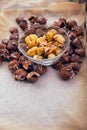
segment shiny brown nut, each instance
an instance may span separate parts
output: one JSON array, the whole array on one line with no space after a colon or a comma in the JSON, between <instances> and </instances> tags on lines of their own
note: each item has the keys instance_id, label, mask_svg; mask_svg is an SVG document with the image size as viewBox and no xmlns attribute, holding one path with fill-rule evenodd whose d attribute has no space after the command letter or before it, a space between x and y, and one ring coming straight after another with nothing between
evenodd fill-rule
<instances>
[{"instance_id":1,"label":"shiny brown nut","mask_svg":"<svg viewBox=\"0 0 87 130\"><path fill-rule=\"evenodd\" d=\"M3 39L2 42L3 43L7 45L9 41L8 39Z\"/></svg>"},{"instance_id":2,"label":"shiny brown nut","mask_svg":"<svg viewBox=\"0 0 87 130\"><path fill-rule=\"evenodd\" d=\"M68 66L64 66L66 67L62 67L59 72L60 77L64 80L68 80L73 76L72 67Z\"/></svg>"},{"instance_id":3,"label":"shiny brown nut","mask_svg":"<svg viewBox=\"0 0 87 130\"><path fill-rule=\"evenodd\" d=\"M54 25L60 27L64 27L66 24L66 19L62 18L59 18L58 22L54 22Z\"/></svg>"},{"instance_id":4,"label":"shiny brown nut","mask_svg":"<svg viewBox=\"0 0 87 130\"><path fill-rule=\"evenodd\" d=\"M11 51L13 51L17 50L18 42L15 40L9 40L9 41L7 45L7 49Z\"/></svg>"},{"instance_id":5,"label":"shiny brown nut","mask_svg":"<svg viewBox=\"0 0 87 130\"><path fill-rule=\"evenodd\" d=\"M20 28L23 30L27 30L28 26L28 24L26 20L22 20L19 24Z\"/></svg>"},{"instance_id":6,"label":"shiny brown nut","mask_svg":"<svg viewBox=\"0 0 87 130\"><path fill-rule=\"evenodd\" d=\"M10 40L14 40L18 41L19 39L19 34L17 33L13 33L15 34L11 34L10 39Z\"/></svg>"},{"instance_id":7,"label":"shiny brown nut","mask_svg":"<svg viewBox=\"0 0 87 130\"><path fill-rule=\"evenodd\" d=\"M69 38L72 40L76 38L77 37L76 33L72 32L69 34Z\"/></svg>"},{"instance_id":8,"label":"shiny brown nut","mask_svg":"<svg viewBox=\"0 0 87 130\"><path fill-rule=\"evenodd\" d=\"M21 48L26 52L27 52L29 48L28 47L25 43L21 43L20 45L20 49Z\"/></svg>"},{"instance_id":9,"label":"shiny brown nut","mask_svg":"<svg viewBox=\"0 0 87 130\"><path fill-rule=\"evenodd\" d=\"M36 82L40 76L40 74L36 73L38 72L33 71L29 73L28 72L27 79L28 81L32 83Z\"/></svg>"},{"instance_id":10,"label":"shiny brown nut","mask_svg":"<svg viewBox=\"0 0 87 130\"><path fill-rule=\"evenodd\" d=\"M16 27L11 27L9 30L10 33L15 34L13 33L18 33L18 28Z\"/></svg>"},{"instance_id":11,"label":"shiny brown nut","mask_svg":"<svg viewBox=\"0 0 87 130\"><path fill-rule=\"evenodd\" d=\"M36 35L39 37L43 36L45 33L43 30L39 29L36 30Z\"/></svg>"},{"instance_id":12,"label":"shiny brown nut","mask_svg":"<svg viewBox=\"0 0 87 130\"><path fill-rule=\"evenodd\" d=\"M59 61L53 65L51 66L55 69L58 70L62 68L63 66L62 62L60 61Z\"/></svg>"},{"instance_id":13,"label":"shiny brown nut","mask_svg":"<svg viewBox=\"0 0 87 130\"><path fill-rule=\"evenodd\" d=\"M36 31L34 27L33 27L29 29L24 32L26 34L24 35L35 34L35 30Z\"/></svg>"},{"instance_id":14,"label":"shiny brown nut","mask_svg":"<svg viewBox=\"0 0 87 130\"><path fill-rule=\"evenodd\" d=\"M18 46L18 41L14 40L9 40L10 41L7 43L11 43L13 45Z\"/></svg>"},{"instance_id":15,"label":"shiny brown nut","mask_svg":"<svg viewBox=\"0 0 87 130\"><path fill-rule=\"evenodd\" d=\"M70 56L66 54L65 53L62 57L62 62L65 63L69 63L70 61Z\"/></svg>"},{"instance_id":16,"label":"shiny brown nut","mask_svg":"<svg viewBox=\"0 0 87 130\"><path fill-rule=\"evenodd\" d=\"M79 57L81 56L76 55L72 55L71 58L71 62L79 62L81 58Z\"/></svg>"},{"instance_id":17,"label":"shiny brown nut","mask_svg":"<svg viewBox=\"0 0 87 130\"><path fill-rule=\"evenodd\" d=\"M10 54L8 50L7 49L3 49L2 52L1 54L0 52L0 56L4 59L2 60L10 60Z\"/></svg>"},{"instance_id":18,"label":"shiny brown nut","mask_svg":"<svg viewBox=\"0 0 87 130\"><path fill-rule=\"evenodd\" d=\"M0 57L1 57L5 56L7 51L6 46L4 43L0 43Z\"/></svg>"},{"instance_id":19,"label":"shiny brown nut","mask_svg":"<svg viewBox=\"0 0 87 130\"><path fill-rule=\"evenodd\" d=\"M27 58L26 57L22 55L22 56L19 57L19 63L22 64L26 61L27 61Z\"/></svg>"},{"instance_id":20,"label":"shiny brown nut","mask_svg":"<svg viewBox=\"0 0 87 130\"><path fill-rule=\"evenodd\" d=\"M20 66L18 61L16 60L12 60L14 61L11 61L8 63L8 67L11 72L13 73L18 69L19 69Z\"/></svg>"},{"instance_id":21,"label":"shiny brown nut","mask_svg":"<svg viewBox=\"0 0 87 130\"><path fill-rule=\"evenodd\" d=\"M7 46L7 49L11 51L15 51L17 48L17 47L9 42Z\"/></svg>"},{"instance_id":22,"label":"shiny brown nut","mask_svg":"<svg viewBox=\"0 0 87 130\"><path fill-rule=\"evenodd\" d=\"M26 35L22 36L20 39L20 43L24 43L25 41Z\"/></svg>"},{"instance_id":23,"label":"shiny brown nut","mask_svg":"<svg viewBox=\"0 0 87 130\"><path fill-rule=\"evenodd\" d=\"M0 43L0 52L2 49L6 49L6 45L4 43Z\"/></svg>"},{"instance_id":24,"label":"shiny brown nut","mask_svg":"<svg viewBox=\"0 0 87 130\"><path fill-rule=\"evenodd\" d=\"M45 32L49 31L48 30L48 26L46 25L41 25L40 29Z\"/></svg>"},{"instance_id":25,"label":"shiny brown nut","mask_svg":"<svg viewBox=\"0 0 87 130\"><path fill-rule=\"evenodd\" d=\"M20 56L20 53L18 52L13 52L12 54L11 52L10 59L11 60L18 60Z\"/></svg>"},{"instance_id":26,"label":"shiny brown nut","mask_svg":"<svg viewBox=\"0 0 87 130\"><path fill-rule=\"evenodd\" d=\"M71 28L77 26L77 22L74 20L69 20L71 21L67 21L67 24L68 28L73 29Z\"/></svg>"},{"instance_id":27,"label":"shiny brown nut","mask_svg":"<svg viewBox=\"0 0 87 130\"><path fill-rule=\"evenodd\" d=\"M58 31L59 34L64 35L66 32L67 31L63 28L59 28Z\"/></svg>"},{"instance_id":28,"label":"shiny brown nut","mask_svg":"<svg viewBox=\"0 0 87 130\"><path fill-rule=\"evenodd\" d=\"M68 55L72 55L74 52L73 48L71 46L67 49L66 54Z\"/></svg>"},{"instance_id":29,"label":"shiny brown nut","mask_svg":"<svg viewBox=\"0 0 87 130\"><path fill-rule=\"evenodd\" d=\"M72 45L73 45L78 48L81 48L82 47L82 43L80 39L77 37L72 41Z\"/></svg>"},{"instance_id":30,"label":"shiny brown nut","mask_svg":"<svg viewBox=\"0 0 87 130\"><path fill-rule=\"evenodd\" d=\"M73 62L69 65L71 65L73 70L75 71L79 71L81 65L80 64L76 62Z\"/></svg>"},{"instance_id":31,"label":"shiny brown nut","mask_svg":"<svg viewBox=\"0 0 87 130\"><path fill-rule=\"evenodd\" d=\"M36 29L41 29L42 25L39 23L35 23L29 27L33 28L34 27Z\"/></svg>"},{"instance_id":32,"label":"shiny brown nut","mask_svg":"<svg viewBox=\"0 0 87 130\"><path fill-rule=\"evenodd\" d=\"M85 56L85 49L83 48L79 48L81 49L75 49L75 53L79 55L80 56Z\"/></svg>"},{"instance_id":33,"label":"shiny brown nut","mask_svg":"<svg viewBox=\"0 0 87 130\"><path fill-rule=\"evenodd\" d=\"M65 26L63 29L68 33L69 31L70 33L69 29Z\"/></svg>"},{"instance_id":34,"label":"shiny brown nut","mask_svg":"<svg viewBox=\"0 0 87 130\"><path fill-rule=\"evenodd\" d=\"M26 79L27 73L26 71L22 69L19 69L15 71L14 76L16 80L20 81L24 81Z\"/></svg>"},{"instance_id":35,"label":"shiny brown nut","mask_svg":"<svg viewBox=\"0 0 87 130\"><path fill-rule=\"evenodd\" d=\"M3 58L1 56L0 59L0 66L3 61Z\"/></svg>"},{"instance_id":36,"label":"shiny brown nut","mask_svg":"<svg viewBox=\"0 0 87 130\"><path fill-rule=\"evenodd\" d=\"M28 18L28 19L30 22L31 23L35 23L35 22L37 18L37 17L33 15Z\"/></svg>"},{"instance_id":37,"label":"shiny brown nut","mask_svg":"<svg viewBox=\"0 0 87 130\"><path fill-rule=\"evenodd\" d=\"M47 71L47 67L40 65L38 65L36 69L36 72L40 74L41 75L45 74Z\"/></svg>"},{"instance_id":38,"label":"shiny brown nut","mask_svg":"<svg viewBox=\"0 0 87 130\"><path fill-rule=\"evenodd\" d=\"M33 69L32 62L29 60L25 61L24 61L22 65L25 70L32 71Z\"/></svg>"},{"instance_id":39,"label":"shiny brown nut","mask_svg":"<svg viewBox=\"0 0 87 130\"><path fill-rule=\"evenodd\" d=\"M17 16L16 21L18 24L25 19L22 18L24 17L18 17Z\"/></svg>"},{"instance_id":40,"label":"shiny brown nut","mask_svg":"<svg viewBox=\"0 0 87 130\"><path fill-rule=\"evenodd\" d=\"M46 18L42 17L38 17L36 20L36 22L42 24L46 24Z\"/></svg>"},{"instance_id":41,"label":"shiny brown nut","mask_svg":"<svg viewBox=\"0 0 87 130\"><path fill-rule=\"evenodd\" d=\"M72 30L75 34L76 33L77 36L83 35L84 33L83 28L80 26L75 26L75 28L74 26Z\"/></svg>"},{"instance_id":42,"label":"shiny brown nut","mask_svg":"<svg viewBox=\"0 0 87 130\"><path fill-rule=\"evenodd\" d=\"M52 25L48 27L47 26L47 30L55 29L58 33L59 31L57 30L62 29L62 28L60 28L57 26L53 24L54 25ZM65 28L63 28L63 29L64 29ZM60 32L60 34L61 34L61 33Z\"/></svg>"}]
</instances>

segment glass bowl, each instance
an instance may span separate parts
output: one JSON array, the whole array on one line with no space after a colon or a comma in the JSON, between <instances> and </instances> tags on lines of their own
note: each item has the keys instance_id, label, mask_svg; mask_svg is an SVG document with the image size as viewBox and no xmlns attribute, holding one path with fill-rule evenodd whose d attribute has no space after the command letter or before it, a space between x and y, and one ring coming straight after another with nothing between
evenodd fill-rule
<instances>
[{"instance_id":1,"label":"glass bowl","mask_svg":"<svg viewBox=\"0 0 87 130\"><path fill-rule=\"evenodd\" d=\"M23 55L34 63L39 64L44 66L48 66L53 64L57 62L63 55L67 50L70 44L70 40L67 33L64 33L63 36L65 37L66 41L63 48L61 53L55 57L50 59L36 59L27 55L25 50L24 47L24 43L20 42L20 41L19 39L18 48L19 50ZM20 37L20 39L21 39L21 38ZM26 44L26 43L25 42L25 44Z\"/></svg>"}]
</instances>

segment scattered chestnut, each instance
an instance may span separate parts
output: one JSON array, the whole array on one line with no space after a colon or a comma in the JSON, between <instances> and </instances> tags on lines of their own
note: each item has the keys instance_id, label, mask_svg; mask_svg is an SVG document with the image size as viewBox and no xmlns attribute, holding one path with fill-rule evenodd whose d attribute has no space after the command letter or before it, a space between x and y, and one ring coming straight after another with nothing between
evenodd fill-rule
<instances>
[{"instance_id":1,"label":"scattered chestnut","mask_svg":"<svg viewBox=\"0 0 87 130\"><path fill-rule=\"evenodd\" d=\"M37 65L36 72L40 74L41 75L45 74L47 71L47 67L41 65Z\"/></svg>"},{"instance_id":2,"label":"scattered chestnut","mask_svg":"<svg viewBox=\"0 0 87 130\"><path fill-rule=\"evenodd\" d=\"M46 18L42 17L38 17L36 20L36 22L42 24L46 24Z\"/></svg>"},{"instance_id":3,"label":"scattered chestnut","mask_svg":"<svg viewBox=\"0 0 87 130\"><path fill-rule=\"evenodd\" d=\"M57 70L61 69L62 66L63 68L63 65L61 61L59 61L51 66L53 67L53 68Z\"/></svg>"},{"instance_id":4,"label":"scattered chestnut","mask_svg":"<svg viewBox=\"0 0 87 130\"><path fill-rule=\"evenodd\" d=\"M18 28L16 27L11 27L9 30L10 33L15 34L13 33L18 33Z\"/></svg>"},{"instance_id":5,"label":"scattered chestnut","mask_svg":"<svg viewBox=\"0 0 87 130\"><path fill-rule=\"evenodd\" d=\"M15 71L14 76L16 80L20 81L24 81L26 79L27 73L26 71L22 69L19 69Z\"/></svg>"},{"instance_id":6,"label":"scattered chestnut","mask_svg":"<svg viewBox=\"0 0 87 130\"><path fill-rule=\"evenodd\" d=\"M8 63L8 67L11 72L13 73L18 69L19 69L20 66L18 61L16 60L12 60L14 61L11 61Z\"/></svg>"},{"instance_id":7,"label":"scattered chestnut","mask_svg":"<svg viewBox=\"0 0 87 130\"><path fill-rule=\"evenodd\" d=\"M27 79L28 81L32 83L33 83L38 80L38 79L40 76L40 74L36 73L38 72L33 71L29 73L28 72Z\"/></svg>"},{"instance_id":8,"label":"scattered chestnut","mask_svg":"<svg viewBox=\"0 0 87 130\"><path fill-rule=\"evenodd\" d=\"M59 72L60 77L64 80L69 80L72 76L73 75L72 71L72 67L71 67L67 65L67 66L61 68Z\"/></svg>"}]
</instances>

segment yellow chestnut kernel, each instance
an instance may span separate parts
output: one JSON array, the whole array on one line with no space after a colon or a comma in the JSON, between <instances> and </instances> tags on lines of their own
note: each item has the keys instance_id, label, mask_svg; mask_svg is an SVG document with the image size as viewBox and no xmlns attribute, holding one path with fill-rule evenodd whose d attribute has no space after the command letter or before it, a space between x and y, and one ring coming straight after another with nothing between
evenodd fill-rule
<instances>
[{"instance_id":1,"label":"yellow chestnut kernel","mask_svg":"<svg viewBox=\"0 0 87 130\"><path fill-rule=\"evenodd\" d=\"M35 54L33 58L36 59L43 59L43 56L36 55Z\"/></svg>"},{"instance_id":2,"label":"yellow chestnut kernel","mask_svg":"<svg viewBox=\"0 0 87 130\"><path fill-rule=\"evenodd\" d=\"M39 39L38 37L39 46L47 46L47 42L44 37L40 37Z\"/></svg>"},{"instance_id":3,"label":"yellow chestnut kernel","mask_svg":"<svg viewBox=\"0 0 87 130\"><path fill-rule=\"evenodd\" d=\"M45 53L50 50L50 47L44 47Z\"/></svg>"},{"instance_id":4,"label":"yellow chestnut kernel","mask_svg":"<svg viewBox=\"0 0 87 130\"><path fill-rule=\"evenodd\" d=\"M57 48L58 47L60 43L58 42L54 42L54 44Z\"/></svg>"},{"instance_id":5,"label":"yellow chestnut kernel","mask_svg":"<svg viewBox=\"0 0 87 130\"><path fill-rule=\"evenodd\" d=\"M43 37L46 41L46 35L43 35Z\"/></svg>"},{"instance_id":6,"label":"yellow chestnut kernel","mask_svg":"<svg viewBox=\"0 0 87 130\"><path fill-rule=\"evenodd\" d=\"M29 37L30 41L35 41L36 45L38 42L38 36L34 34L30 34Z\"/></svg>"},{"instance_id":7,"label":"yellow chestnut kernel","mask_svg":"<svg viewBox=\"0 0 87 130\"><path fill-rule=\"evenodd\" d=\"M47 43L47 47L52 47L50 46L54 43L51 41Z\"/></svg>"},{"instance_id":8,"label":"yellow chestnut kernel","mask_svg":"<svg viewBox=\"0 0 87 130\"><path fill-rule=\"evenodd\" d=\"M30 56L34 56L35 55L38 48L39 47L34 47L32 48L27 51L27 55Z\"/></svg>"},{"instance_id":9,"label":"yellow chestnut kernel","mask_svg":"<svg viewBox=\"0 0 87 130\"><path fill-rule=\"evenodd\" d=\"M54 40L62 44L66 43L65 42L65 39L62 35L58 34L57 34L55 35L54 36Z\"/></svg>"},{"instance_id":10,"label":"yellow chestnut kernel","mask_svg":"<svg viewBox=\"0 0 87 130\"><path fill-rule=\"evenodd\" d=\"M50 49L50 47L44 47L45 50L44 55L46 58L48 56Z\"/></svg>"},{"instance_id":11,"label":"yellow chestnut kernel","mask_svg":"<svg viewBox=\"0 0 87 130\"><path fill-rule=\"evenodd\" d=\"M46 34L46 38L48 42L52 40L54 35L58 34L56 33L58 32L54 29L49 30Z\"/></svg>"},{"instance_id":12,"label":"yellow chestnut kernel","mask_svg":"<svg viewBox=\"0 0 87 130\"><path fill-rule=\"evenodd\" d=\"M32 51L32 49L30 49L27 51L27 55L30 56L34 56L35 55L35 51Z\"/></svg>"},{"instance_id":13,"label":"yellow chestnut kernel","mask_svg":"<svg viewBox=\"0 0 87 130\"><path fill-rule=\"evenodd\" d=\"M54 34L50 29L46 34L46 38L49 43L53 38Z\"/></svg>"},{"instance_id":14,"label":"yellow chestnut kernel","mask_svg":"<svg viewBox=\"0 0 87 130\"><path fill-rule=\"evenodd\" d=\"M44 53L44 49L45 51L44 47L38 47L37 51L37 55L43 55Z\"/></svg>"},{"instance_id":15,"label":"yellow chestnut kernel","mask_svg":"<svg viewBox=\"0 0 87 130\"><path fill-rule=\"evenodd\" d=\"M57 47L54 46L50 48L49 53L50 54L55 52L57 48Z\"/></svg>"},{"instance_id":16,"label":"yellow chestnut kernel","mask_svg":"<svg viewBox=\"0 0 87 130\"><path fill-rule=\"evenodd\" d=\"M35 46L35 42L30 42L32 43L28 44L28 48L31 48Z\"/></svg>"},{"instance_id":17,"label":"yellow chestnut kernel","mask_svg":"<svg viewBox=\"0 0 87 130\"><path fill-rule=\"evenodd\" d=\"M39 37L38 40L39 43L44 42L47 40L43 37Z\"/></svg>"},{"instance_id":18,"label":"yellow chestnut kernel","mask_svg":"<svg viewBox=\"0 0 87 130\"><path fill-rule=\"evenodd\" d=\"M54 55L56 54L52 53L48 55L48 59L54 58L56 56Z\"/></svg>"},{"instance_id":19,"label":"yellow chestnut kernel","mask_svg":"<svg viewBox=\"0 0 87 130\"><path fill-rule=\"evenodd\" d=\"M60 54L62 51L62 50L63 49L59 48L55 50L55 54L56 56Z\"/></svg>"},{"instance_id":20,"label":"yellow chestnut kernel","mask_svg":"<svg viewBox=\"0 0 87 130\"><path fill-rule=\"evenodd\" d=\"M51 29L50 32L53 33L53 36L58 33L55 29Z\"/></svg>"},{"instance_id":21,"label":"yellow chestnut kernel","mask_svg":"<svg viewBox=\"0 0 87 130\"><path fill-rule=\"evenodd\" d=\"M63 48L64 46L64 44L60 44L59 42L58 48Z\"/></svg>"},{"instance_id":22,"label":"yellow chestnut kernel","mask_svg":"<svg viewBox=\"0 0 87 130\"><path fill-rule=\"evenodd\" d=\"M33 34L31 34L25 38L25 43L29 45L28 46L32 47L30 46L34 47L32 46L37 46L38 44L38 39L37 35Z\"/></svg>"},{"instance_id":23,"label":"yellow chestnut kernel","mask_svg":"<svg viewBox=\"0 0 87 130\"><path fill-rule=\"evenodd\" d=\"M28 44L30 44L30 40L28 35L25 39L25 43Z\"/></svg>"}]
</instances>

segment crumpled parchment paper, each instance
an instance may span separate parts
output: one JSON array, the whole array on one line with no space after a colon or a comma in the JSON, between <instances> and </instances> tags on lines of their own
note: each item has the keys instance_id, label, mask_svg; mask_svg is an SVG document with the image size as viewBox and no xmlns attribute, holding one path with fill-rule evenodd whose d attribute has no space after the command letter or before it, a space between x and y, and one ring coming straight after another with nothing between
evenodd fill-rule
<instances>
[{"instance_id":1,"label":"crumpled parchment paper","mask_svg":"<svg viewBox=\"0 0 87 130\"><path fill-rule=\"evenodd\" d=\"M58 72L54 70L50 67L48 67L48 72L40 78L37 82L33 84L22 82L18 82L14 80L13 76L9 71L7 65L7 63L3 63L0 67L0 124L7 123L9 126L8 130L10 130L11 123L17 125L27 125L25 126L32 125L37 125L41 126L40 130L44 130L47 128L55 130L86 130L87 128L87 80L86 82L87 76L87 57L86 57L82 66L80 73L72 79L68 81L62 81L58 75ZM44 7L40 8L34 7L32 8L28 7L30 1L16 0L12 0L8 1L8 0L3 1L1 0L0 2L1 2L0 6L2 7L0 11L0 41L4 38L8 38L9 36L8 29L13 26L17 26L15 19L18 16L23 16L26 18L33 14L38 15L42 15L48 18L48 21L52 21L52 18L57 19L60 17L65 17L68 19L75 19L78 23L78 24L83 26L84 25L85 17L84 5L81 5L73 3L59 3L55 5L53 2ZM46 2L48 2L49 4L49 1L43 1L45 6ZM87 46L84 41L84 45L87 50ZM26 8L23 8L23 4L24 6ZM36 126L35 129L36 130Z\"/></svg>"}]
</instances>

